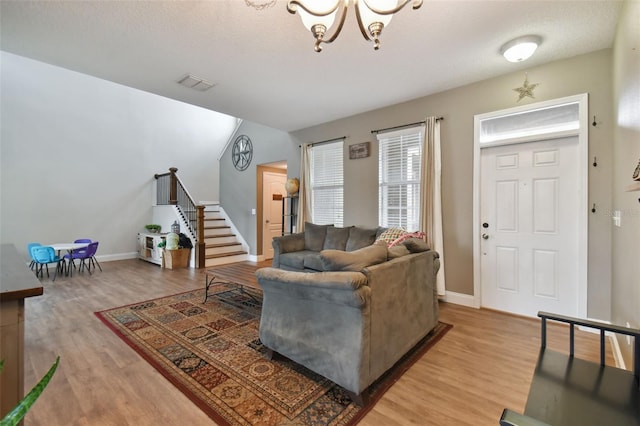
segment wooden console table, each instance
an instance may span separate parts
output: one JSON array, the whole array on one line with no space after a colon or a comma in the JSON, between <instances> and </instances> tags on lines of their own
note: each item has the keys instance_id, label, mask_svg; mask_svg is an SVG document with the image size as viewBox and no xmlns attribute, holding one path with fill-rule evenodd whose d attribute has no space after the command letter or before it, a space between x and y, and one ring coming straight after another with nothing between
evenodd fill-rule
<instances>
[{"instance_id":1,"label":"wooden console table","mask_svg":"<svg viewBox=\"0 0 640 426\"><path fill-rule=\"evenodd\" d=\"M28 268L23 257L19 255L13 244L1 244L0 249L0 357L5 363L0 378L0 418L4 417L22 398L24 394L24 320L25 316L24 299L28 297L43 295L43 289L42 284Z\"/></svg>"}]
</instances>

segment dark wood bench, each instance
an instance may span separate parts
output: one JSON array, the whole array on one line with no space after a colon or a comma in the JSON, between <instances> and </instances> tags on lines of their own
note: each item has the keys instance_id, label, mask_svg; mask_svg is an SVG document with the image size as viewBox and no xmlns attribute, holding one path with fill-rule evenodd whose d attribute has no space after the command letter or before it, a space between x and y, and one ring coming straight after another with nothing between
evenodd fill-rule
<instances>
[{"instance_id":1,"label":"dark wood bench","mask_svg":"<svg viewBox=\"0 0 640 426\"><path fill-rule=\"evenodd\" d=\"M538 316L542 319L541 330L541 347L524 414L505 409L500 420L501 426L537 426L550 425L554 426L575 425L586 426L593 425L640 426L640 330L636 329L606 324L543 312L539 312ZM633 372L605 365L605 332L617 333L633 337L634 343ZM575 325L600 330L600 364L591 362L574 357L574 329ZM562 322L570 325L570 345L569 356L546 348L546 320Z\"/></svg>"}]
</instances>

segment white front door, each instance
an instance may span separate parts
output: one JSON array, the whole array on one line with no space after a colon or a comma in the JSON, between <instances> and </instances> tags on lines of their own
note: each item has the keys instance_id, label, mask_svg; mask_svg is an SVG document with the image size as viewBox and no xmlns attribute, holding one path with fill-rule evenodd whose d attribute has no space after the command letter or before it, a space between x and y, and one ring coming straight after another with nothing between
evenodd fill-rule
<instances>
[{"instance_id":1,"label":"white front door","mask_svg":"<svg viewBox=\"0 0 640 426\"><path fill-rule=\"evenodd\" d=\"M285 184L287 175L269 172L263 172L263 252L265 260L272 259L274 255L274 250L272 244L273 238L282 235L283 212L282 211L282 197L286 196Z\"/></svg>"},{"instance_id":2,"label":"white front door","mask_svg":"<svg viewBox=\"0 0 640 426\"><path fill-rule=\"evenodd\" d=\"M579 240L580 188L578 136L493 147L481 149L480 202L480 227L481 303L483 307L534 317L539 310L574 316L578 316Z\"/></svg>"}]
</instances>

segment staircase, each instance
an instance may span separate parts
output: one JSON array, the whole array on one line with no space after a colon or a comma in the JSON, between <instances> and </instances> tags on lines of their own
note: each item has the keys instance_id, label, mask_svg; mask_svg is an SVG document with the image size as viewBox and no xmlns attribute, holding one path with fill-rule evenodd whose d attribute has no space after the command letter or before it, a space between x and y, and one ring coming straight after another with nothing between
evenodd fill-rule
<instances>
[{"instance_id":1,"label":"staircase","mask_svg":"<svg viewBox=\"0 0 640 426\"><path fill-rule=\"evenodd\" d=\"M205 253L205 267L209 267L248 260L248 253L243 249L241 241L239 242L221 211L219 205L205 205L204 231Z\"/></svg>"},{"instance_id":2,"label":"staircase","mask_svg":"<svg viewBox=\"0 0 640 426\"><path fill-rule=\"evenodd\" d=\"M184 223L188 225L190 237L194 243L196 268L209 267L248 260L249 256L243 247L247 247L246 242L237 238L230 224L227 220L224 212L218 204L196 204L180 180L177 175L178 168L172 167L168 173L155 174L156 184L156 202L158 206L171 205L175 206Z\"/></svg>"}]
</instances>

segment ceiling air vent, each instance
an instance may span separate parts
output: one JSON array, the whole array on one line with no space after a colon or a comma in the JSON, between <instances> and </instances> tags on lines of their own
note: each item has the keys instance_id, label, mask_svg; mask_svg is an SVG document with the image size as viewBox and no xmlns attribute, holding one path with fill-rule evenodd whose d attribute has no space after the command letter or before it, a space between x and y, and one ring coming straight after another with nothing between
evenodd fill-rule
<instances>
[{"instance_id":1,"label":"ceiling air vent","mask_svg":"<svg viewBox=\"0 0 640 426\"><path fill-rule=\"evenodd\" d=\"M215 85L210 82L190 74L186 74L186 75L180 78L177 82L179 84L192 89L203 92L213 87Z\"/></svg>"}]
</instances>

